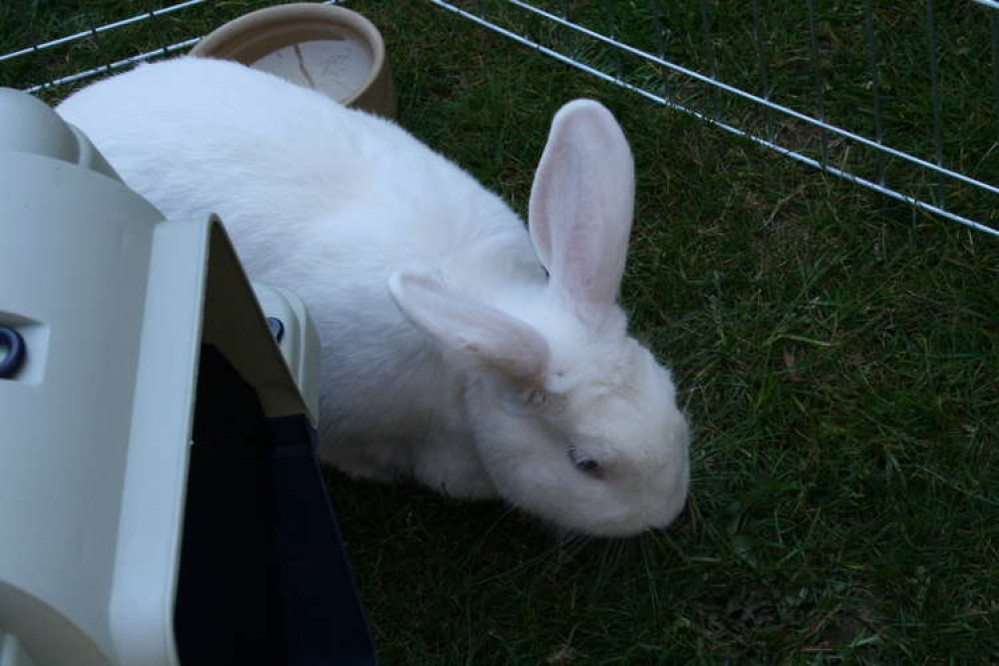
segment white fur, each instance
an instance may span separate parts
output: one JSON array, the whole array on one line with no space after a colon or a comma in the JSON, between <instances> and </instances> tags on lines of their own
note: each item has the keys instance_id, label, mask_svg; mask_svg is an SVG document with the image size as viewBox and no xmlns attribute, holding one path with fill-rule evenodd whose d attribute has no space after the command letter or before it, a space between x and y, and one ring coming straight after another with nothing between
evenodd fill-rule
<instances>
[{"instance_id":1,"label":"white fur","mask_svg":"<svg viewBox=\"0 0 999 666\"><path fill-rule=\"evenodd\" d=\"M218 212L253 279L289 288L301 296L315 320L322 344L321 456L351 474L385 481L407 476L458 497L500 497L565 529L617 537L669 524L683 507L688 487L688 430L669 373L626 332L626 318L616 303L631 224L634 174L628 142L610 113L595 101L576 100L557 112L529 202L531 233L504 203L460 169L390 122L339 106L316 93L230 62L184 58L144 66L95 84L69 97L57 111L86 132L127 183L173 219ZM585 458L601 467L587 472L572 462Z\"/></svg>"}]
</instances>

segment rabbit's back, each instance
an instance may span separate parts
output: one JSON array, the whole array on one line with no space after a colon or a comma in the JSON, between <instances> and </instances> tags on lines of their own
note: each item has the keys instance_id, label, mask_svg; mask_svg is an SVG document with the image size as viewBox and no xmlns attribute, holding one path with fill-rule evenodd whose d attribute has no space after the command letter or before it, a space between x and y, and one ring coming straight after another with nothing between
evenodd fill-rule
<instances>
[{"instance_id":1,"label":"rabbit's back","mask_svg":"<svg viewBox=\"0 0 999 666\"><path fill-rule=\"evenodd\" d=\"M280 266L290 258L309 256L320 247L337 248L357 261L392 266L447 262L460 247L495 234L517 233L515 218L501 201L479 186L469 175L394 124L374 116L342 107L320 94L231 62L193 58L182 58L144 66L94 85L67 99L57 111L85 131L127 182L169 217L189 217L214 212L221 216L245 265L254 277L282 282Z\"/></svg>"}]
</instances>

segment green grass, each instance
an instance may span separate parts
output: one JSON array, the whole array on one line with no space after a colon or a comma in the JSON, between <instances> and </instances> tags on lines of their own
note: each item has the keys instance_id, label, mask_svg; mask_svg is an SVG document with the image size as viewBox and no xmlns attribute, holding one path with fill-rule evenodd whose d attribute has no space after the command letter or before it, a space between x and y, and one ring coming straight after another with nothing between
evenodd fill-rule
<instances>
[{"instance_id":1,"label":"green grass","mask_svg":"<svg viewBox=\"0 0 999 666\"><path fill-rule=\"evenodd\" d=\"M387 38L400 95L400 122L524 209L551 113L576 95L601 98L616 112L633 144L639 176L636 228L623 296L637 332L673 367L695 431L693 487L687 511L669 532L613 542L561 538L498 503L459 503L416 488L352 482L331 471L330 484L384 664L826 664L998 663L999 645L999 242L810 170L571 69L425 3L358 0L350 4L375 20ZM0 5L0 51L81 25L68 2ZM0 62L0 84L33 84L41 73L76 71L96 50L83 43L68 56L47 55L45 69ZM167 25L180 39L259 3L221 2L187 22L171 19ZM982 164L994 141L987 117L968 131L968 169ZM87 3L87 11L117 19L143 4L123 1ZM948 105L987 104L989 90L975 87ZM893 129L912 146L928 135L925 125ZM107 47L124 53L144 48L145 33ZM987 72L988 53L974 51Z\"/></svg>"}]
</instances>

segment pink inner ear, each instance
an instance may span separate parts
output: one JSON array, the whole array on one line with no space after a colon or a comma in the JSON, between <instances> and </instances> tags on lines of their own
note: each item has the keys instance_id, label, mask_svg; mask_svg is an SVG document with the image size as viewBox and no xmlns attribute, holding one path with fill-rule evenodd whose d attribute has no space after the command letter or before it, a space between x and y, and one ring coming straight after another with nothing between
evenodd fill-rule
<instances>
[{"instance_id":1,"label":"pink inner ear","mask_svg":"<svg viewBox=\"0 0 999 666\"><path fill-rule=\"evenodd\" d=\"M553 287L564 293L585 320L602 319L603 314L616 300L624 269L632 218L634 189L634 165L626 139L609 111L595 102L580 100L567 104L556 116L536 176L530 204L531 233L540 258L550 273Z\"/></svg>"},{"instance_id":2,"label":"pink inner ear","mask_svg":"<svg viewBox=\"0 0 999 666\"><path fill-rule=\"evenodd\" d=\"M548 344L538 331L529 325L499 310L451 291L436 279L420 274L395 274L390 279L390 290L401 310L410 321L440 343L446 353L507 377L524 387L541 380L547 366L549 353Z\"/></svg>"}]
</instances>

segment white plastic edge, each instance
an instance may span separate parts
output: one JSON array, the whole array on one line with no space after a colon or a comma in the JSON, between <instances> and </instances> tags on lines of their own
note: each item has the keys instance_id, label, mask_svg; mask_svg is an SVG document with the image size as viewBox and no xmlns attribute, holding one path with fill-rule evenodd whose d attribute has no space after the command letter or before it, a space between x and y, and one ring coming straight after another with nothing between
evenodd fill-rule
<instances>
[{"instance_id":1,"label":"white plastic edge","mask_svg":"<svg viewBox=\"0 0 999 666\"><path fill-rule=\"evenodd\" d=\"M319 393L318 367L319 349L318 335L302 300L292 292L276 286L252 282L251 286L265 316L279 318L285 327L284 335L278 346L289 370L295 381L309 414L309 418L313 425L318 425Z\"/></svg>"},{"instance_id":2,"label":"white plastic edge","mask_svg":"<svg viewBox=\"0 0 999 666\"><path fill-rule=\"evenodd\" d=\"M173 613L180 554L186 482L197 375L211 220L207 218L194 221L171 221L158 224L154 233L134 403L108 623L119 663L131 666L175 666L179 664L173 632Z\"/></svg>"}]
</instances>

